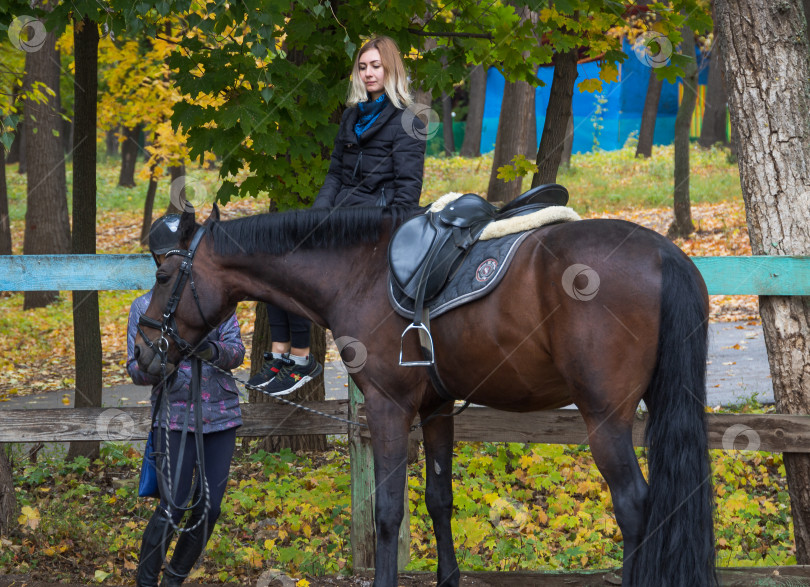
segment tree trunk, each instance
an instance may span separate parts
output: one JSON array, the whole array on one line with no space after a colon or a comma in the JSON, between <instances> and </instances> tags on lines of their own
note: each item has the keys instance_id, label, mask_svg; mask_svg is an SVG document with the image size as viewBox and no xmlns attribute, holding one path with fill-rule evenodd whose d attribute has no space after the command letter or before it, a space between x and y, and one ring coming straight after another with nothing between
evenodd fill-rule
<instances>
[{"instance_id":1,"label":"tree trunk","mask_svg":"<svg viewBox=\"0 0 810 587\"><path fill-rule=\"evenodd\" d=\"M17 509L16 496L13 483L13 473L6 453L8 445L0 444L0 536L8 535L12 529L16 527L16 515Z\"/></svg>"},{"instance_id":2,"label":"tree trunk","mask_svg":"<svg viewBox=\"0 0 810 587\"><path fill-rule=\"evenodd\" d=\"M72 250L74 254L96 254L96 214L97 210L96 153L98 62L99 31L97 23L85 17L81 20L74 20L74 52L75 58L73 148L73 217ZM75 354L75 408L102 407L102 355L99 319L98 291L73 291L74 350ZM96 441L71 442L68 454L68 459L84 456L92 461L98 458L100 443Z\"/></svg>"},{"instance_id":3,"label":"tree trunk","mask_svg":"<svg viewBox=\"0 0 810 587\"><path fill-rule=\"evenodd\" d=\"M0 144L0 255L12 255L12 240L11 236L8 197L6 174L5 149L4 145Z\"/></svg>"},{"instance_id":4,"label":"tree trunk","mask_svg":"<svg viewBox=\"0 0 810 587\"><path fill-rule=\"evenodd\" d=\"M810 107L810 44L805 34L806 25L801 0L785 0L776 4L765 0L716 0L715 8L724 58L724 74L732 125L735 130L742 191L747 213L747 223L754 255L810 255L810 210L807 205L807 194L810 190L810 131L807 124ZM760 296L760 307L773 384L777 411L788 414L810 414L810 380L807 376L807 367L810 362L810 305L806 296ZM784 453L784 459L791 503L797 564L810 564L810 454Z\"/></svg>"},{"instance_id":5,"label":"tree trunk","mask_svg":"<svg viewBox=\"0 0 810 587\"><path fill-rule=\"evenodd\" d=\"M185 180L185 165L183 165L169 167L170 179L170 201L164 214L182 214L186 199Z\"/></svg>"},{"instance_id":6,"label":"tree trunk","mask_svg":"<svg viewBox=\"0 0 810 587\"><path fill-rule=\"evenodd\" d=\"M486 95L486 71L482 65L477 65L472 68L470 75L469 102L466 118L464 138L460 152L461 157L477 157L481 156L480 149L484 110Z\"/></svg>"},{"instance_id":7,"label":"tree trunk","mask_svg":"<svg viewBox=\"0 0 810 587\"><path fill-rule=\"evenodd\" d=\"M116 127L106 132L105 137L106 155L109 159L109 157L113 157L118 155L118 148L119 144L118 139L118 131L120 127Z\"/></svg>"},{"instance_id":8,"label":"tree trunk","mask_svg":"<svg viewBox=\"0 0 810 587\"><path fill-rule=\"evenodd\" d=\"M267 315L264 303L257 303L250 357L251 361L251 376L259 371L264 363L263 354L270 350L272 341ZM306 436L268 436L259 443L258 449L270 452L277 452L284 448L288 448L294 451L303 450L322 451L327 449L326 435L308 435ZM284 398L298 403L308 401L321 401L325 399L324 376L314 380ZM313 322L311 333L311 353L320 363L324 364L326 351L325 330ZM274 403L273 399L256 390L249 390L249 403Z\"/></svg>"},{"instance_id":9,"label":"tree trunk","mask_svg":"<svg viewBox=\"0 0 810 587\"><path fill-rule=\"evenodd\" d=\"M137 156L139 148L138 142L141 130L141 125L136 125L134 128L123 128L124 141L121 144L121 167L118 186L123 187L132 187L136 186L134 177L136 165Z\"/></svg>"},{"instance_id":10,"label":"tree trunk","mask_svg":"<svg viewBox=\"0 0 810 587\"><path fill-rule=\"evenodd\" d=\"M713 45L711 49L708 82L705 96L705 107L699 143L701 147L708 148L717 143L728 144L726 129L727 112L726 101L726 92L724 86L722 71L723 65L723 59L719 35L719 31L715 25Z\"/></svg>"},{"instance_id":11,"label":"tree trunk","mask_svg":"<svg viewBox=\"0 0 810 587\"><path fill-rule=\"evenodd\" d=\"M452 101L452 96L447 94L446 92L442 92L442 97L443 136L444 146L444 152L447 157L452 157L455 153L455 144L453 130Z\"/></svg>"},{"instance_id":12,"label":"tree trunk","mask_svg":"<svg viewBox=\"0 0 810 587\"><path fill-rule=\"evenodd\" d=\"M530 116L530 109L533 105L534 88L524 81L506 82L502 101L491 173L487 193L487 200L494 202L508 202L516 198L522 191L523 177L508 182L497 178L498 168L512 163L513 159L518 155L524 155L528 141L529 126L526 122Z\"/></svg>"},{"instance_id":13,"label":"tree trunk","mask_svg":"<svg viewBox=\"0 0 810 587\"><path fill-rule=\"evenodd\" d=\"M25 149L23 144L25 135L23 131L24 119L21 118L18 122L14 132L14 138L8 152L6 159L7 164L19 163L22 169L19 173L25 173L24 164ZM20 90L12 86L11 111L21 112L25 105L20 105Z\"/></svg>"},{"instance_id":14,"label":"tree trunk","mask_svg":"<svg viewBox=\"0 0 810 587\"><path fill-rule=\"evenodd\" d=\"M145 199L143 220L140 240L142 247L148 247L149 235L152 222L154 203L158 185L158 182L154 175L155 170L154 165L150 171L150 179Z\"/></svg>"},{"instance_id":15,"label":"tree trunk","mask_svg":"<svg viewBox=\"0 0 810 587\"><path fill-rule=\"evenodd\" d=\"M810 0L803 0L802 3L805 22L806 23L810 22ZM804 29L809 36L810 34L810 29ZM716 18L713 14L713 18L717 19Z\"/></svg>"},{"instance_id":16,"label":"tree trunk","mask_svg":"<svg viewBox=\"0 0 810 587\"><path fill-rule=\"evenodd\" d=\"M24 130L27 167L27 204L23 250L24 254L64 254L70 251L70 228L66 192L66 179L64 157L61 143L56 137L61 128L59 83L60 79L60 56L56 48L56 35L52 32L48 32L40 50L26 54L26 64L25 87L30 88L36 82L42 83L53 90L55 94L42 103L26 100L24 106L25 125ZM55 301L59 293L55 291L24 292L24 309L43 307Z\"/></svg>"},{"instance_id":17,"label":"tree trunk","mask_svg":"<svg viewBox=\"0 0 810 587\"><path fill-rule=\"evenodd\" d=\"M536 163L538 170L534 175L532 181L532 187L550 183L555 183L565 147L569 123L573 124L572 119L572 105L574 86L577 75L577 67L578 49L573 49L563 53L557 53L553 56L554 70L548 106L546 113L542 137L536 153Z\"/></svg>"},{"instance_id":18,"label":"tree trunk","mask_svg":"<svg viewBox=\"0 0 810 587\"><path fill-rule=\"evenodd\" d=\"M72 156L71 153L73 146L73 128L74 124L72 119L67 118L61 118L62 127L60 133L60 138L65 156L66 160L70 160ZM63 109L63 115L67 114Z\"/></svg>"},{"instance_id":19,"label":"tree trunk","mask_svg":"<svg viewBox=\"0 0 810 587\"><path fill-rule=\"evenodd\" d=\"M536 88L532 87L532 93L530 99L531 103L529 107L529 116L527 134L527 141L525 155L528 160L530 160L536 156L539 146L537 138L536 96Z\"/></svg>"},{"instance_id":20,"label":"tree trunk","mask_svg":"<svg viewBox=\"0 0 810 587\"><path fill-rule=\"evenodd\" d=\"M574 129L573 114L570 115L566 127L566 135L564 140L562 158L561 156L560 167L566 169L570 168L572 154L574 134Z\"/></svg>"},{"instance_id":21,"label":"tree trunk","mask_svg":"<svg viewBox=\"0 0 810 587\"><path fill-rule=\"evenodd\" d=\"M694 232L694 226L691 219L689 180L690 169L689 158L690 143L689 138L692 116L695 108L697 96L697 64L693 61L684 66L683 89L682 100L675 120L674 141L674 219L668 230L668 235L672 238L685 237ZM683 42L682 47L682 54L694 59L695 55L694 32L685 25L682 29Z\"/></svg>"},{"instance_id":22,"label":"tree trunk","mask_svg":"<svg viewBox=\"0 0 810 587\"><path fill-rule=\"evenodd\" d=\"M17 125L14 131L14 137L6 158L6 163L8 164L19 163L22 151L21 145L24 134L22 131L22 126L23 122L21 119L17 124Z\"/></svg>"},{"instance_id":23,"label":"tree trunk","mask_svg":"<svg viewBox=\"0 0 810 587\"><path fill-rule=\"evenodd\" d=\"M654 133L660 97L663 84L663 80L659 80L655 72L655 68L650 68L649 78L644 107L642 115L637 147L635 157L640 157L647 158L651 157L654 137Z\"/></svg>"}]
</instances>

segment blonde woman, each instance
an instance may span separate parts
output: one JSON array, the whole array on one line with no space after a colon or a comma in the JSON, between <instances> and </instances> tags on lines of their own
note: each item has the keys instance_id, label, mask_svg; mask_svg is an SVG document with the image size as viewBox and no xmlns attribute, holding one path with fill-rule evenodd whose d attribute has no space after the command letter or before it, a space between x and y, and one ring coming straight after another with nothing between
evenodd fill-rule
<instances>
[{"instance_id":1,"label":"blonde woman","mask_svg":"<svg viewBox=\"0 0 810 587\"><path fill-rule=\"evenodd\" d=\"M388 37L378 37L370 40L360 49L354 63L348 100L336 139L326 180L317 196L314 207L329 207L363 205L401 206L417 206L421 192L425 149L424 131L421 122L405 109L412 104L407 75L396 43Z\"/></svg>"},{"instance_id":2,"label":"blonde woman","mask_svg":"<svg viewBox=\"0 0 810 587\"><path fill-rule=\"evenodd\" d=\"M348 99L335 142L326 179L312 207L377 206L418 206L421 191L426 143L423 123L408 108L412 103L406 71L396 42L387 37L376 37L366 42L358 52L354 62ZM310 321L268 304L267 308L272 340L272 353L265 353L266 361L261 371L249 379L249 384L262 388L266 393L281 395L289 393L322 373L322 367L310 354Z\"/></svg>"}]
</instances>

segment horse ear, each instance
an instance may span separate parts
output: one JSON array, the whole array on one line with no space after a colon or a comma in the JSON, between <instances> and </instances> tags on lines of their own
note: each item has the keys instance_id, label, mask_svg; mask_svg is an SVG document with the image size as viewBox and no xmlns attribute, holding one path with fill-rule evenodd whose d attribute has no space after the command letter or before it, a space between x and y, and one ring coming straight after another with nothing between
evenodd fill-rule
<instances>
[{"instance_id":1,"label":"horse ear","mask_svg":"<svg viewBox=\"0 0 810 587\"><path fill-rule=\"evenodd\" d=\"M197 226L194 212L184 211L181 216L179 231L179 243L182 249L187 249L196 230Z\"/></svg>"},{"instance_id":2,"label":"horse ear","mask_svg":"<svg viewBox=\"0 0 810 587\"><path fill-rule=\"evenodd\" d=\"M212 210L208 218L203 223L206 227L212 223L220 221L220 212L218 206L214 202Z\"/></svg>"}]
</instances>

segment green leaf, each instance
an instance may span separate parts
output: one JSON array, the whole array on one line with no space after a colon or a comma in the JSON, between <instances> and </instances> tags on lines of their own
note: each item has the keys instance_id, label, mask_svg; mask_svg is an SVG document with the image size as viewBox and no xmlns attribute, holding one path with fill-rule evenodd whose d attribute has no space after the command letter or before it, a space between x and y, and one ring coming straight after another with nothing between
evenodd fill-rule
<instances>
[{"instance_id":1,"label":"green leaf","mask_svg":"<svg viewBox=\"0 0 810 587\"><path fill-rule=\"evenodd\" d=\"M349 37L347 32L343 41L344 43L345 51L349 58L353 60L357 46Z\"/></svg>"},{"instance_id":2,"label":"green leaf","mask_svg":"<svg viewBox=\"0 0 810 587\"><path fill-rule=\"evenodd\" d=\"M106 580L110 575L111 577L111 573L100 570L96 570L94 574L94 580L99 583L101 583Z\"/></svg>"}]
</instances>

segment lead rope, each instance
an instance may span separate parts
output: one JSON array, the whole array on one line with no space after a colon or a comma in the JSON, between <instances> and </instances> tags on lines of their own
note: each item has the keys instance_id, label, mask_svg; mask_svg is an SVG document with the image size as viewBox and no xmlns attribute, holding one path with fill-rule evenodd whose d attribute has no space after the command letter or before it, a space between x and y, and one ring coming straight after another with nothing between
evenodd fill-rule
<instances>
[{"instance_id":1,"label":"lead rope","mask_svg":"<svg viewBox=\"0 0 810 587\"><path fill-rule=\"evenodd\" d=\"M167 507L163 508L164 514L176 532L191 532L207 520L210 509L210 491L205 473L201 389L201 359L192 356L192 380L189 391L189 402L186 407L186 414L178 458L178 468L174 484L172 483L171 462L169 455L169 441L170 419L168 383L166 373L166 352L161 354L162 382L161 405L155 408L163 411L163 421L166 428L158 427L163 437L163 452L158 454L164 459L166 475L162 475L163 467L157 467L158 478ZM189 496L197 494L197 487L201 486L201 493L194 502L187 506L177 506L172 486L179 485L179 473L181 469L185 450L185 441L187 437L190 407L194 402L196 458L197 473L190 487ZM205 500L203 514L193 526L182 528L175 523L172 515L172 510L184 512L195 509L203 499Z\"/></svg>"}]
</instances>

